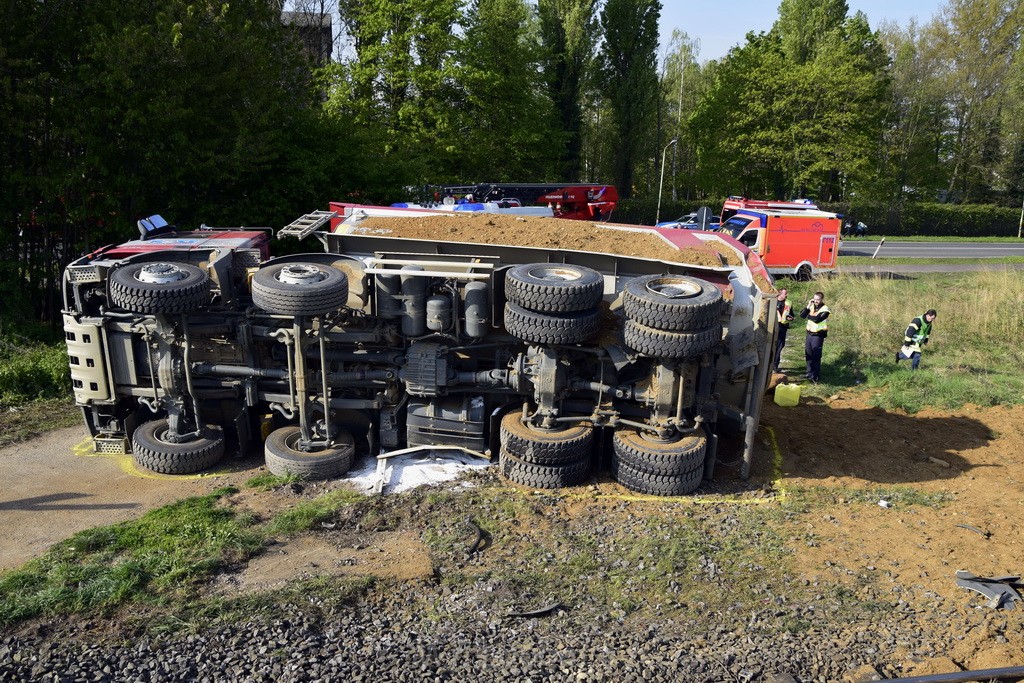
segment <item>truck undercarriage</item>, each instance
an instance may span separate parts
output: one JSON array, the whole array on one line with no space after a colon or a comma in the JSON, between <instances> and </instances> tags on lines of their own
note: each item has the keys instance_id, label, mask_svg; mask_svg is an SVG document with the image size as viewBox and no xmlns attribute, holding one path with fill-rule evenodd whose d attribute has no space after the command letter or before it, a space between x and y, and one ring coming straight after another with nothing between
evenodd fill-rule
<instances>
[{"instance_id":1,"label":"truck undercarriage","mask_svg":"<svg viewBox=\"0 0 1024 683\"><path fill-rule=\"evenodd\" d=\"M65 275L65 327L76 400L99 450L131 451L140 466L163 473L188 473L212 467L226 451L244 453L261 441L270 471L311 479L344 476L357 451L378 455L409 447L455 447L497 458L506 478L529 487L552 488L582 483L597 463L597 446L610 441L610 471L624 486L647 494L676 495L692 492L712 470L721 429L752 433L763 391L773 316L767 315L772 296L752 281L747 267L710 268L602 253L333 233L319 234L326 251L265 260L265 235L237 230L184 232L100 250L69 265Z\"/></svg>"}]
</instances>

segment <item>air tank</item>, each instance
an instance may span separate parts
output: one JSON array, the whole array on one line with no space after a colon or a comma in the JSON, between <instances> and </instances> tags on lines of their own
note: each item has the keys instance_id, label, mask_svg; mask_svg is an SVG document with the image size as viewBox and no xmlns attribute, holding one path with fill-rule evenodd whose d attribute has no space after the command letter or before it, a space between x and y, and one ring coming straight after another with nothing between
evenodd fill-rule
<instances>
[{"instance_id":1,"label":"air tank","mask_svg":"<svg viewBox=\"0 0 1024 683\"><path fill-rule=\"evenodd\" d=\"M408 337L417 337L426 334L426 292L428 284L428 279L422 276L404 275L401 278L402 309L401 318L401 333ZM407 272L424 271L420 266L409 265L402 267L401 272Z\"/></svg>"},{"instance_id":2,"label":"air tank","mask_svg":"<svg viewBox=\"0 0 1024 683\"><path fill-rule=\"evenodd\" d=\"M479 281L474 281L467 284L464 289L465 305L465 330L467 335L473 338L482 338L486 336L490 327L490 316L489 287L487 283Z\"/></svg>"},{"instance_id":3,"label":"air tank","mask_svg":"<svg viewBox=\"0 0 1024 683\"><path fill-rule=\"evenodd\" d=\"M426 304L426 325L429 330L436 332L440 332L450 328L452 321L452 307L450 298L442 295L436 295L428 298Z\"/></svg>"}]
</instances>

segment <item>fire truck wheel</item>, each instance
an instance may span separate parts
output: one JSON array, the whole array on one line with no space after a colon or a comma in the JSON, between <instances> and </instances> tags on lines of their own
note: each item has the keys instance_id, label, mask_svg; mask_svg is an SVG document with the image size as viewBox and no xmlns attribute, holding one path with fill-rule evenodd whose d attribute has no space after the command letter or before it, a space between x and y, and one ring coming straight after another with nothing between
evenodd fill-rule
<instances>
[{"instance_id":1,"label":"fire truck wheel","mask_svg":"<svg viewBox=\"0 0 1024 683\"><path fill-rule=\"evenodd\" d=\"M700 279L676 275L650 275L630 279L624 288L623 305L626 317L650 328L673 331L703 330L716 321L722 309L723 299L721 291L713 285Z\"/></svg>"},{"instance_id":2,"label":"fire truck wheel","mask_svg":"<svg viewBox=\"0 0 1024 683\"><path fill-rule=\"evenodd\" d=\"M702 482L704 470L703 465L685 473L670 475L649 473L641 471L632 467L613 454L611 471L615 479L627 489L643 494L663 496L677 496L688 495L697 489Z\"/></svg>"},{"instance_id":3,"label":"fire truck wheel","mask_svg":"<svg viewBox=\"0 0 1024 683\"><path fill-rule=\"evenodd\" d=\"M265 443L265 459L268 470L278 476L293 476L305 480L318 480L338 478L344 475L350 468L354 451L354 442L351 434L346 431L341 431L334 436L336 446L308 452L299 449L300 429L296 424L277 429L268 436Z\"/></svg>"},{"instance_id":4,"label":"fire truck wheel","mask_svg":"<svg viewBox=\"0 0 1024 683\"><path fill-rule=\"evenodd\" d=\"M506 296L510 301L532 311L562 313L589 310L598 305L603 295L604 279L600 273L587 267L552 263L535 263L516 266L507 271L505 279Z\"/></svg>"},{"instance_id":5,"label":"fire truck wheel","mask_svg":"<svg viewBox=\"0 0 1024 683\"><path fill-rule=\"evenodd\" d=\"M167 262L151 262L130 264L114 270L109 279L109 290L110 302L116 306L132 312L154 314L162 313L175 314L193 312L210 301L209 277L206 271L190 264Z\"/></svg>"},{"instance_id":6,"label":"fire truck wheel","mask_svg":"<svg viewBox=\"0 0 1024 683\"><path fill-rule=\"evenodd\" d=\"M593 429L591 423L583 422L571 424L557 431L546 431L536 430L522 423L520 410L514 410L503 417L500 432L500 444L505 451L527 463L539 465L558 465L588 457L591 452L593 440Z\"/></svg>"},{"instance_id":7,"label":"fire truck wheel","mask_svg":"<svg viewBox=\"0 0 1024 683\"><path fill-rule=\"evenodd\" d=\"M799 267L795 275L795 280L804 282L812 280L813 272L811 266L804 264Z\"/></svg>"},{"instance_id":8,"label":"fire truck wheel","mask_svg":"<svg viewBox=\"0 0 1024 683\"><path fill-rule=\"evenodd\" d=\"M144 423L135 430L132 441L133 455L136 463L140 466L155 472L167 474L189 474L209 468L220 460L224 452L224 436L221 427L209 425L205 427L199 437L187 442L175 443L166 439L168 428L168 421L164 419Z\"/></svg>"},{"instance_id":9,"label":"fire truck wheel","mask_svg":"<svg viewBox=\"0 0 1024 683\"><path fill-rule=\"evenodd\" d=\"M340 270L329 265L309 263L292 262L269 265L258 270L252 279L252 291L253 301L257 307L274 314L298 316L316 316L340 309L346 304L348 296L348 280Z\"/></svg>"},{"instance_id":10,"label":"fire truck wheel","mask_svg":"<svg viewBox=\"0 0 1024 683\"><path fill-rule=\"evenodd\" d=\"M626 320L623 333L626 346L640 353L657 358L678 359L692 358L714 349L720 343L722 336L722 327L717 323L703 330L690 333L674 332L655 329L642 325L631 320Z\"/></svg>"},{"instance_id":11,"label":"fire truck wheel","mask_svg":"<svg viewBox=\"0 0 1024 683\"><path fill-rule=\"evenodd\" d=\"M597 309L579 312L559 314L547 314L532 311L510 302L506 305L504 316L505 327L508 333L522 340L538 344L572 344L581 343L596 335L599 330L601 312Z\"/></svg>"},{"instance_id":12,"label":"fire truck wheel","mask_svg":"<svg viewBox=\"0 0 1024 683\"><path fill-rule=\"evenodd\" d=\"M499 461L502 475L511 482L524 486L536 489L554 489L581 484L585 480L590 466L590 456L556 466L541 465L530 463L509 453L506 449L502 448L499 454Z\"/></svg>"},{"instance_id":13,"label":"fire truck wheel","mask_svg":"<svg viewBox=\"0 0 1024 683\"><path fill-rule=\"evenodd\" d=\"M683 436L673 441L665 442L652 441L646 438L637 429L628 428L615 431L613 438L613 452L620 462L639 472L654 475L681 476L704 466L707 442L703 432Z\"/></svg>"}]
</instances>

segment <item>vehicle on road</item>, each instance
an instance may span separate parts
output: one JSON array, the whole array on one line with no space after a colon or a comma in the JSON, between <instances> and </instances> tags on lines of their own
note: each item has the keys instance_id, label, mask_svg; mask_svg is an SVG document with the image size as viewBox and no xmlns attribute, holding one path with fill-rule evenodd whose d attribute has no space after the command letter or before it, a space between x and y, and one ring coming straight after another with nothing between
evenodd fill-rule
<instances>
[{"instance_id":1,"label":"vehicle on road","mask_svg":"<svg viewBox=\"0 0 1024 683\"><path fill-rule=\"evenodd\" d=\"M693 212L684 215L674 220L656 223L656 227L663 228L669 228L699 230L717 230L720 226L720 220L718 216L711 214L705 227L701 227L700 216L698 212Z\"/></svg>"},{"instance_id":2,"label":"vehicle on road","mask_svg":"<svg viewBox=\"0 0 1024 683\"><path fill-rule=\"evenodd\" d=\"M752 200L741 197L730 197L723 205L720 228L759 255L772 275L784 275L803 280L835 270L837 263L842 216L820 210L808 200L788 202Z\"/></svg>"},{"instance_id":3,"label":"vehicle on road","mask_svg":"<svg viewBox=\"0 0 1024 683\"><path fill-rule=\"evenodd\" d=\"M178 230L157 216L140 222L141 238L98 250L71 263L64 272L65 330L75 397L99 452L132 452L140 467L177 475L210 468L227 452L244 453L261 442L269 471L311 479L343 477L358 452L385 458L418 448L455 449L497 459L508 480L539 489L579 484L595 468L607 466L619 482L636 491L662 495L688 494L712 473L722 437L729 461L742 451L744 476L749 467L774 335L774 290L759 258L726 235L685 231L579 225L594 246L586 251L487 242L484 229L476 241L401 236L410 214L398 221L364 206L332 204L331 210L304 215L279 234L318 238L325 250L270 258L269 230L233 228ZM602 250L600 230L654 242L667 258L630 257ZM706 265L679 261L680 253L709 255ZM360 227L371 216L381 224Z\"/></svg>"}]
</instances>

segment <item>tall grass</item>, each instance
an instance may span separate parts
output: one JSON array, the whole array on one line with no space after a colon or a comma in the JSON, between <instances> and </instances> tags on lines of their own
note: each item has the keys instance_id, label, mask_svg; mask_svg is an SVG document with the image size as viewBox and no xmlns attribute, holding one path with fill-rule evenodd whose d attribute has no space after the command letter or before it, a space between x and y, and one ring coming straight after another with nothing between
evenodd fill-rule
<instances>
[{"instance_id":1,"label":"tall grass","mask_svg":"<svg viewBox=\"0 0 1024 683\"><path fill-rule=\"evenodd\" d=\"M1024 374L1019 370L1024 362L1024 284L1018 271L1004 270L949 274L920 274L903 278L884 278L847 274L805 283L783 281L777 286L788 286L797 312L817 289L823 291L832 314L823 362L822 386L808 389L811 394L829 392L839 387L865 384L872 390L871 403L888 408L902 408L912 412L927 406L954 408L970 403L984 405L1024 403ZM894 358L910 320L931 308L938 310L930 341L924 349L921 370L912 374L907 360L897 365ZM799 319L793 329L787 358L802 360L803 329Z\"/></svg>"}]
</instances>

